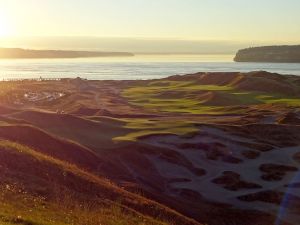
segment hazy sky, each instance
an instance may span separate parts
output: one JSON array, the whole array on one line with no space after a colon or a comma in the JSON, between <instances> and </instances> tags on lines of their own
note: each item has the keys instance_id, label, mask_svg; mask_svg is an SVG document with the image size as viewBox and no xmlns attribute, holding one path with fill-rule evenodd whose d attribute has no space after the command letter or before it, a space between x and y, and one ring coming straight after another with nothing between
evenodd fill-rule
<instances>
[{"instance_id":1,"label":"hazy sky","mask_svg":"<svg viewBox=\"0 0 300 225\"><path fill-rule=\"evenodd\" d=\"M67 36L110 37L137 37L145 39L210 40L230 41L248 43L262 42L267 43L289 44L300 43L300 0L0 0L0 36Z\"/></svg>"}]
</instances>

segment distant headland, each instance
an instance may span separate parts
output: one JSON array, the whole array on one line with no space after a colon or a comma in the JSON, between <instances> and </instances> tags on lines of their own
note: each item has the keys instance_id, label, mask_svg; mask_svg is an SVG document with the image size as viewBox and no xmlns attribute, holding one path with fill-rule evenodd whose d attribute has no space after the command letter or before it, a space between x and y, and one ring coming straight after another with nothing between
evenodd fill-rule
<instances>
[{"instance_id":1,"label":"distant headland","mask_svg":"<svg viewBox=\"0 0 300 225\"><path fill-rule=\"evenodd\" d=\"M234 59L234 61L239 62L264 62L285 63L300 63L300 45L296 45L290 46L284 45L286 46L271 46L255 47L239 50Z\"/></svg>"},{"instance_id":2,"label":"distant headland","mask_svg":"<svg viewBox=\"0 0 300 225\"><path fill-rule=\"evenodd\" d=\"M55 50L33 50L29 49L13 48L0 48L0 59L17 59L44 58L81 58L102 57L129 57L134 56L134 54L127 52L107 52L85 51L77 51Z\"/></svg>"}]
</instances>

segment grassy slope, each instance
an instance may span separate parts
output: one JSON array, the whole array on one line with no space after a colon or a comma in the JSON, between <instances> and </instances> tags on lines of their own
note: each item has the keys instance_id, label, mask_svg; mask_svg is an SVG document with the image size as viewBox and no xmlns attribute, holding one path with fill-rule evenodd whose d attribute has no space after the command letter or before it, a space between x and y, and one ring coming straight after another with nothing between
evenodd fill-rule
<instances>
[{"instance_id":1,"label":"grassy slope","mask_svg":"<svg viewBox=\"0 0 300 225\"><path fill-rule=\"evenodd\" d=\"M112 147L111 139L117 136L125 135L128 131L127 129L122 127L123 123L122 121L115 120L115 124L110 121L95 121L74 116L70 115L61 115L54 113L46 113L31 111L22 112L9 115L18 119L22 119L35 126L39 128L47 131L60 137L68 139L74 141L94 150L100 150L106 148L108 149Z\"/></svg>"},{"instance_id":2,"label":"grassy slope","mask_svg":"<svg viewBox=\"0 0 300 225\"><path fill-rule=\"evenodd\" d=\"M201 115L205 114L210 115L243 114L247 114L248 107L252 106L263 107L270 105L276 105L284 107L300 107L300 100L299 96L300 86L291 81L293 79L287 79L278 75L268 74L262 74L258 73L244 75L240 74L213 74L177 76L158 81L150 81L142 86L133 86L129 87L122 92L123 97L127 98L130 104L143 108L153 113L164 114L164 113L181 116L186 115ZM115 138L115 140L122 140L133 141L142 136L154 134L176 134L180 135L194 132L198 130L194 125L194 121L188 120L183 121L177 120L168 122L164 121L158 123L149 119L140 119L132 120L127 121L126 127L137 129L134 132Z\"/></svg>"},{"instance_id":3,"label":"grassy slope","mask_svg":"<svg viewBox=\"0 0 300 225\"><path fill-rule=\"evenodd\" d=\"M86 203L80 203L70 195L65 195L58 201L49 202L40 197L33 196L19 190L12 186L6 186L1 188L0 203L0 224L3 225L24 224L29 225L68 225L72 224L85 225L87 224L92 225L106 224L104 225L134 225L138 224L143 225L166 225L170 223L160 221L135 213L129 213L116 204L95 207L94 205Z\"/></svg>"},{"instance_id":4,"label":"grassy slope","mask_svg":"<svg viewBox=\"0 0 300 225\"><path fill-rule=\"evenodd\" d=\"M283 93L269 93L266 88L266 92L252 91L245 91L238 89L234 86L226 85L202 85L195 82L177 81L165 81L163 82L153 82L146 86L142 87L132 87L125 90L124 89L123 96L129 99L130 103L135 105L144 107L150 110L158 112L182 113L197 114L209 113L212 114L220 114L227 112L224 108L235 106L257 104L273 104L271 103L285 104L291 106L300 106L300 99L296 97L287 95ZM213 101L212 97L218 98ZM203 98L200 97L202 93Z\"/></svg>"},{"instance_id":5,"label":"grassy slope","mask_svg":"<svg viewBox=\"0 0 300 225\"><path fill-rule=\"evenodd\" d=\"M34 225L67 225L71 224L86 225L86 224L93 225L105 224L108 225L134 225L138 224L161 225L166 225L167 223L137 214L127 212L117 205L105 206L100 206L96 207L91 204L79 202L70 195L64 195L60 202L57 201L49 202L43 198L30 195L15 187L10 185L5 186L0 188L0 224L7 225L19 224Z\"/></svg>"},{"instance_id":6,"label":"grassy slope","mask_svg":"<svg viewBox=\"0 0 300 225\"><path fill-rule=\"evenodd\" d=\"M188 133L192 133L198 131L198 130L195 126L194 122L190 121L159 121L152 119L124 119L121 121L127 122L126 128L129 128L133 130L127 134L123 136L119 136L112 139L118 141L135 141L140 137L155 134L172 134L183 135Z\"/></svg>"},{"instance_id":7,"label":"grassy slope","mask_svg":"<svg viewBox=\"0 0 300 225\"><path fill-rule=\"evenodd\" d=\"M99 221L105 224L164 224L161 221L153 218L164 218L170 220L176 217L176 224L198 224L161 205L125 191L106 180L82 170L76 166L43 154L23 145L8 141L2 140L0 143L0 168L1 172L0 179L1 192L0 217L1 224L83 224L101 224Z\"/></svg>"}]
</instances>

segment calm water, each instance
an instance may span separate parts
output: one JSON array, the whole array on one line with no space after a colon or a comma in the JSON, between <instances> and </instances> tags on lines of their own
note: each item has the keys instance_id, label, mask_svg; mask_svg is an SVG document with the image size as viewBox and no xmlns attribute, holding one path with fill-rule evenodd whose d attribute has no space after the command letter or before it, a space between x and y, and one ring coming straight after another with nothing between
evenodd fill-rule
<instances>
[{"instance_id":1,"label":"calm water","mask_svg":"<svg viewBox=\"0 0 300 225\"><path fill-rule=\"evenodd\" d=\"M83 78L102 80L119 79L125 80L132 79L148 79L161 78L177 74L183 74L199 72L218 72L216 71L229 72L235 71L244 72L262 70L286 74L300 75L300 64L294 64L280 63L276 64L268 63L236 63L232 61L233 55L136 55L138 56L126 58L96 58L74 59L34 59L12 60L0 60L0 79L15 78L37 78L41 76L45 78L75 77L79 76Z\"/></svg>"}]
</instances>

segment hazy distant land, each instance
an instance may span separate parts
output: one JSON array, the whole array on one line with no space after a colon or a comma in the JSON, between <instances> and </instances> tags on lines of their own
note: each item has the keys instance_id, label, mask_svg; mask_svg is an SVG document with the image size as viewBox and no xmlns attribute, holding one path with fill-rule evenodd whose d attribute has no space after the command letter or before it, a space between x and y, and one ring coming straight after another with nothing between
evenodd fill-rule
<instances>
[{"instance_id":1,"label":"hazy distant land","mask_svg":"<svg viewBox=\"0 0 300 225\"><path fill-rule=\"evenodd\" d=\"M33 50L29 49L13 48L0 48L0 58L5 59L31 58L80 58L101 57L117 57L115 56L127 57L134 56L134 54L126 52L115 52L83 51L77 51L55 50Z\"/></svg>"},{"instance_id":2,"label":"hazy distant land","mask_svg":"<svg viewBox=\"0 0 300 225\"><path fill-rule=\"evenodd\" d=\"M300 61L300 45L294 45L292 46L273 46L255 47L239 50L234 59L237 62L266 62L287 63L299 63Z\"/></svg>"}]
</instances>

